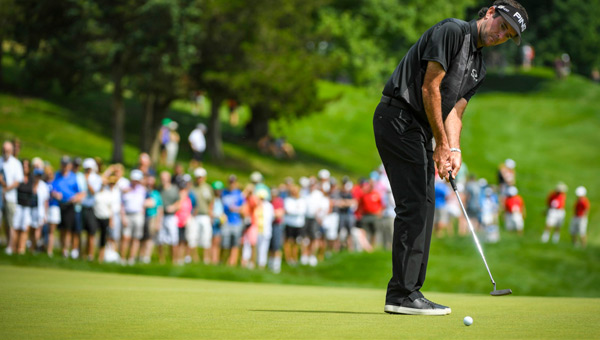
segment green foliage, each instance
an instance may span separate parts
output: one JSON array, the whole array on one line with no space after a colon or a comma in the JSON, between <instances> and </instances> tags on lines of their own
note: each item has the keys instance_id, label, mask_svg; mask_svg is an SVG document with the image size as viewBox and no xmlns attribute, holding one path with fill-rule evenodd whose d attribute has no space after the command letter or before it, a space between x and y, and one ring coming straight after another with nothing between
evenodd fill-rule
<instances>
[{"instance_id":1,"label":"green foliage","mask_svg":"<svg viewBox=\"0 0 600 340\"><path fill-rule=\"evenodd\" d=\"M548 1L526 1L529 12L533 37L531 41L541 61L550 65L556 57L563 53L569 53L573 70L582 75L589 76L591 69L600 66L600 2L596 1L573 0L567 1L554 0Z\"/></svg>"},{"instance_id":2,"label":"green foliage","mask_svg":"<svg viewBox=\"0 0 600 340\"><path fill-rule=\"evenodd\" d=\"M334 0L320 10L318 31L327 38L320 46L323 53L337 61L339 67L330 75L334 78L348 80L356 84L378 84L385 80L390 74L411 45L432 25L448 17L464 18L465 9L475 2L471 0L465 0L449 2L441 0L429 1L410 0L400 3L394 0L368 0L352 2L341 0Z\"/></svg>"}]
</instances>

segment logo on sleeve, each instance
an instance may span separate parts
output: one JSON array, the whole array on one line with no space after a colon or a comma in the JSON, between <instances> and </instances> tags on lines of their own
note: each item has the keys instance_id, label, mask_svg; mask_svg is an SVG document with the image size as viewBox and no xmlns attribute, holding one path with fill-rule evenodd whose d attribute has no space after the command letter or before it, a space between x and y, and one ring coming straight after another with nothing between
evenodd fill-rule
<instances>
[{"instance_id":1,"label":"logo on sleeve","mask_svg":"<svg viewBox=\"0 0 600 340\"><path fill-rule=\"evenodd\" d=\"M478 80L478 74L476 70L474 69L472 69L471 76L476 83Z\"/></svg>"}]
</instances>

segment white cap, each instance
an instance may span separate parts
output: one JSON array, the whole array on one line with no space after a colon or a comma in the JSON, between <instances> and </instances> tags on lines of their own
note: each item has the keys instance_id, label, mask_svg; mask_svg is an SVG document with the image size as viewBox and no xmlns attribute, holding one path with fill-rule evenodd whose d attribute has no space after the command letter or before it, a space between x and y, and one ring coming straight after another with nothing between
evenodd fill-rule
<instances>
[{"instance_id":1,"label":"white cap","mask_svg":"<svg viewBox=\"0 0 600 340\"><path fill-rule=\"evenodd\" d=\"M85 169L91 169L94 171L96 171L97 167L96 161L94 159L90 158L86 158L83 162L82 166L84 170Z\"/></svg>"},{"instance_id":2,"label":"white cap","mask_svg":"<svg viewBox=\"0 0 600 340\"><path fill-rule=\"evenodd\" d=\"M562 182L559 182L556 187L556 191L561 192L567 192L568 188L566 184Z\"/></svg>"},{"instance_id":3,"label":"white cap","mask_svg":"<svg viewBox=\"0 0 600 340\"><path fill-rule=\"evenodd\" d=\"M207 171L203 168L196 168L194 171L194 176L197 178L202 177L206 177L207 175Z\"/></svg>"},{"instance_id":4,"label":"white cap","mask_svg":"<svg viewBox=\"0 0 600 340\"><path fill-rule=\"evenodd\" d=\"M329 179L330 177L330 172L326 169L321 169L318 173L319 180L320 179Z\"/></svg>"},{"instance_id":5,"label":"white cap","mask_svg":"<svg viewBox=\"0 0 600 340\"><path fill-rule=\"evenodd\" d=\"M142 171L138 169L135 169L131 171L130 176L130 180L135 181L140 181L142 180L144 176Z\"/></svg>"},{"instance_id":6,"label":"white cap","mask_svg":"<svg viewBox=\"0 0 600 340\"><path fill-rule=\"evenodd\" d=\"M185 174L182 176L182 180L187 183L191 182L192 178L191 175L187 174Z\"/></svg>"},{"instance_id":7,"label":"white cap","mask_svg":"<svg viewBox=\"0 0 600 340\"><path fill-rule=\"evenodd\" d=\"M262 174L260 172L256 171L255 171L251 173L250 178L251 182L256 183L262 182L263 178Z\"/></svg>"},{"instance_id":8,"label":"white cap","mask_svg":"<svg viewBox=\"0 0 600 340\"><path fill-rule=\"evenodd\" d=\"M491 196L494 192L492 188L490 187L486 187L484 190L484 194L487 196Z\"/></svg>"},{"instance_id":9,"label":"white cap","mask_svg":"<svg viewBox=\"0 0 600 340\"><path fill-rule=\"evenodd\" d=\"M518 189L514 186L510 186L507 190L508 197L509 196L516 196L518 193Z\"/></svg>"},{"instance_id":10,"label":"white cap","mask_svg":"<svg viewBox=\"0 0 600 340\"><path fill-rule=\"evenodd\" d=\"M299 183L301 187L308 187L310 184L310 180L306 177L302 176L299 180Z\"/></svg>"},{"instance_id":11,"label":"white cap","mask_svg":"<svg viewBox=\"0 0 600 340\"><path fill-rule=\"evenodd\" d=\"M510 169L514 169L516 167L516 163L512 158L511 160L510 158L505 160L505 166Z\"/></svg>"},{"instance_id":12,"label":"white cap","mask_svg":"<svg viewBox=\"0 0 600 340\"><path fill-rule=\"evenodd\" d=\"M264 200L265 199L268 197L268 193L266 189L260 189L256 191L256 196Z\"/></svg>"},{"instance_id":13,"label":"white cap","mask_svg":"<svg viewBox=\"0 0 600 340\"><path fill-rule=\"evenodd\" d=\"M587 195L587 191L585 187L581 186L580 186L576 188L575 193L577 197L583 197Z\"/></svg>"}]
</instances>

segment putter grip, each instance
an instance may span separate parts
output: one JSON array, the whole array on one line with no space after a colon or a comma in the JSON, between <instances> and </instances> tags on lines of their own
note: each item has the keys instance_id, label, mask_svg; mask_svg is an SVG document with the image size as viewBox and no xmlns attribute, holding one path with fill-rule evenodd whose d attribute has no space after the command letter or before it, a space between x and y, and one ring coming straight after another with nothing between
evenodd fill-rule
<instances>
[{"instance_id":1,"label":"putter grip","mask_svg":"<svg viewBox=\"0 0 600 340\"><path fill-rule=\"evenodd\" d=\"M457 188L456 183L451 171L449 171L449 180L454 191L457 191Z\"/></svg>"}]
</instances>

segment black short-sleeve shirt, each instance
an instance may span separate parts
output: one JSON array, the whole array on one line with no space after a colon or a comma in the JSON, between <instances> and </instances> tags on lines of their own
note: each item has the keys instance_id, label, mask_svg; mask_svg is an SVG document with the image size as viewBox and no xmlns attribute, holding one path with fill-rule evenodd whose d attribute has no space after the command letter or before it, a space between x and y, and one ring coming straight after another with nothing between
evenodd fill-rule
<instances>
[{"instance_id":1,"label":"black short-sleeve shirt","mask_svg":"<svg viewBox=\"0 0 600 340\"><path fill-rule=\"evenodd\" d=\"M446 72L445 76L440 87L442 96L442 112L444 120L459 99L463 98L469 100L476 92L485 76L485 66L481 50L477 48L477 25L475 20L468 22L456 19L447 19L438 23L425 32L421 37L409 50L401 61L384 87L383 94L401 101L407 105L425 127L429 126L423 103L422 92L422 86L428 62L433 61L439 62Z\"/></svg>"}]
</instances>

